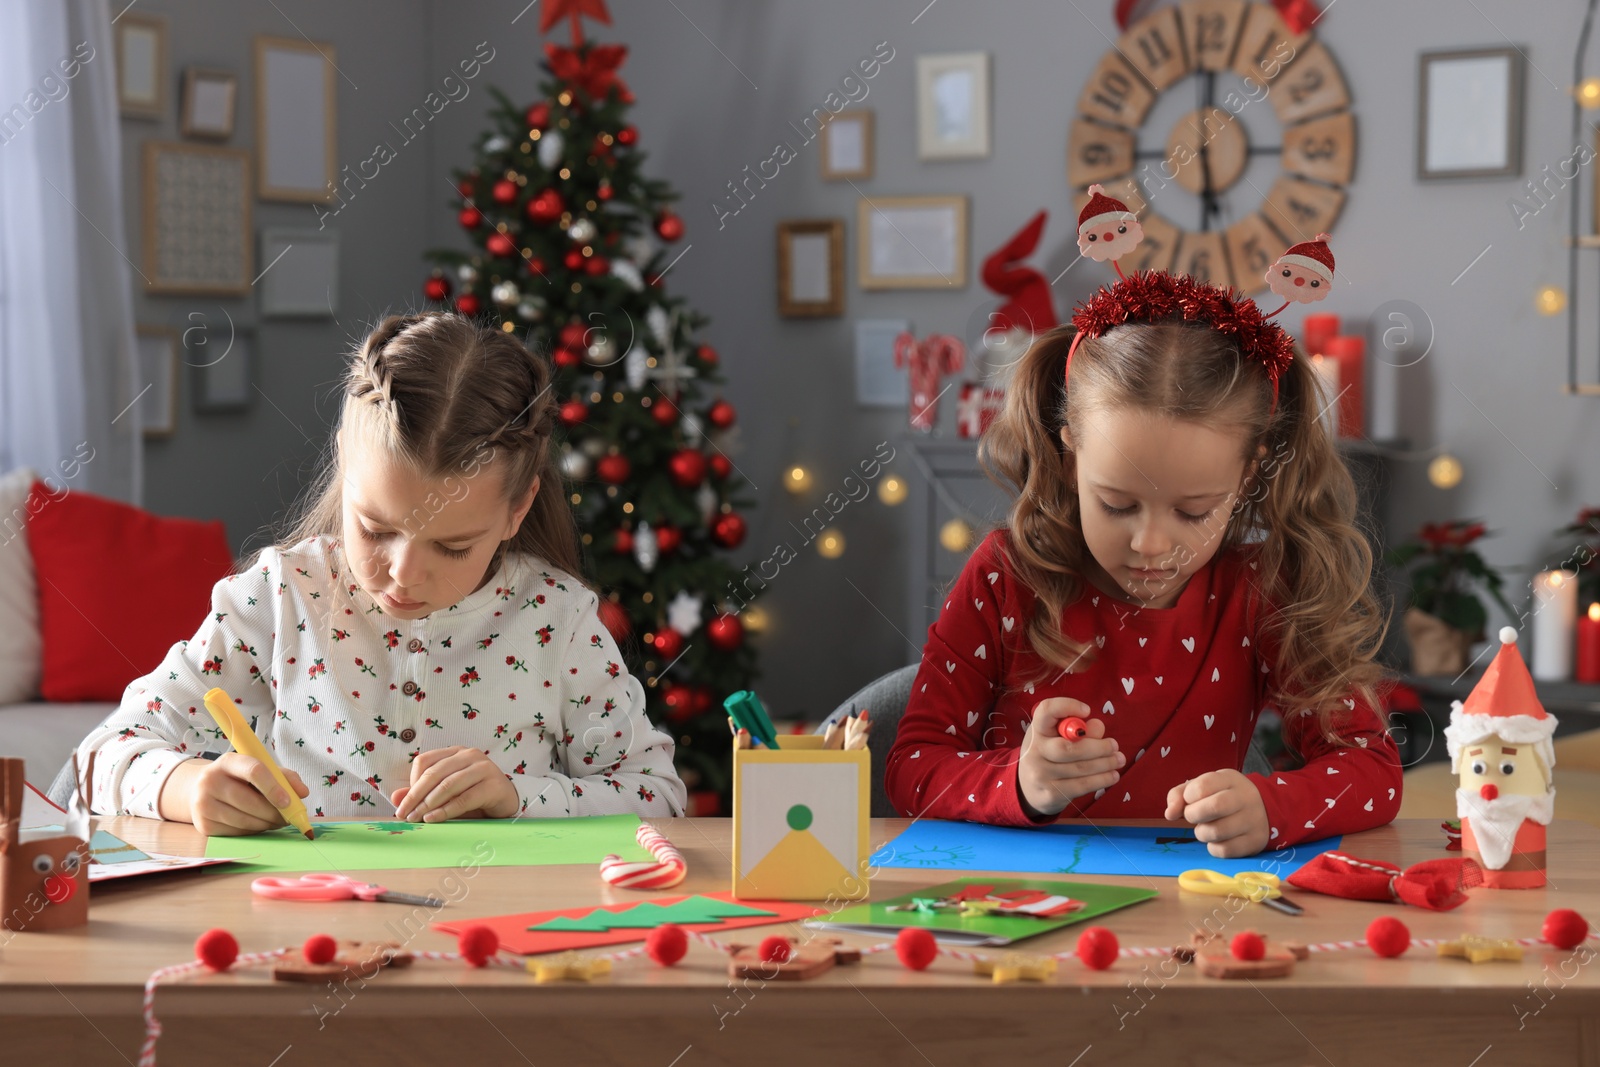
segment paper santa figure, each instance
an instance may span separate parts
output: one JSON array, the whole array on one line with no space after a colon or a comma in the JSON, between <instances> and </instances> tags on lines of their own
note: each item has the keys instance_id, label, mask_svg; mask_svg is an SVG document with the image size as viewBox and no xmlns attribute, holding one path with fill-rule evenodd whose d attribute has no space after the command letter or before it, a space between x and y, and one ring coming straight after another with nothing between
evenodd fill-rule
<instances>
[{"instance_id":1,"label":"paper santa figure","mask_svg":"<svg viewBox=\"0 0 1600 1067\"><path fill-rule=\"evenodd\" d=\"M1555 793L1551 778L1555 760L1552 739L1558 721L1543 709L1530 674L1515 645L1516 631L1508 626L1500 631L1501 648L1465 702L1455 701L1445 736L1453 771L1459 774L1457 813L1460 818L1463 856L1475 859L1484 871L1484 886L1491 888L1531 888L1546 885L1546 827L1552 817Z\"/></svg>"},{"instance_id":2,"label":"paper santa figure","mask_svg":"<svg viewBox=\"0 0 1600 1067\"><path fill-rule=\"evenodd\" d=\"M1123 202L1106 195L1101 184L1092 184L1087 188L1091 198L1079 214L1078 245L1081 255L1098 262L1115 261L1135 248L1143 238L1143 230L1136 217Z\"/></svg>"},{"instance_id":3,"label":"paper santa figure","mask_svg":"<svg viewBox=\"0 0 1600 1067\"><path fill-rule=\"evenodd\" d=\"M1322 300L1331 292L1335 261L1327 243L1331 236L1326 233L1318 233L1314 240L1292 245L1268 270L1264 278L1273 293L1289 302L1310 303Z\"/></svg>"}]
</instances>

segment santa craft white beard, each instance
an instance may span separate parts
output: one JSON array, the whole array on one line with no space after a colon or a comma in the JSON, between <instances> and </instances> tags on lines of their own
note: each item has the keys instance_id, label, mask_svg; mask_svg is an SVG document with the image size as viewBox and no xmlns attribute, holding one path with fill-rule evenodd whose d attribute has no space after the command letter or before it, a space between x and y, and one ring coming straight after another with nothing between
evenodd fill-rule
<instances>
[{"instance_id":1,"label":"santa craft white beard","mask_svg":"<svg viewBox=\"0 0 1600 1067\"><path fill-rule=\"evenodd\" d=\"M1485 800L1477 790L1457 789L1457 814L1470 821L1480 854L1489 869L1502 869L1509 860L1518 830L1526 819L1547 826L1553 816L1554 788L1539 796L1503 794L1492 800Z\"/></svg>"}]
</instances>

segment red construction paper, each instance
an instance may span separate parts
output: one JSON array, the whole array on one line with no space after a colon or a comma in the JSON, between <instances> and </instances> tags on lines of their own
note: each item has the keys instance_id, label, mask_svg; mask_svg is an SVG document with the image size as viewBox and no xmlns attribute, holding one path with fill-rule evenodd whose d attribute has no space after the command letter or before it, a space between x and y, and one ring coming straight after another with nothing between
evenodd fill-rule
<instances>
[{"instance_id":1,"label":"red construction paper","mask_svg":"<svg viewBox=\"0 0 1600 1067\"><path fill-rule=\"evenodd\" d=\"M527 927L558 917L581 918L595 911L619 912L645 902L641 900L607 905L591 906L431 923L435 931L454 937L470 926L481 925L489 927L498 935L501 949L521 956L584 949L643 941L650 931L642 929L619 929L601 933L546 931L529 931ZM824 913L827 909L816 905L786 901L739 900L738 903L776 913L771 917L729 918L717 923L685 924L683 929L710 934L731 929L800 921ZM649 902L664 906L698 895L729 902L735 901L730 891L649 898Z\"/></svg>"}]
</instances>

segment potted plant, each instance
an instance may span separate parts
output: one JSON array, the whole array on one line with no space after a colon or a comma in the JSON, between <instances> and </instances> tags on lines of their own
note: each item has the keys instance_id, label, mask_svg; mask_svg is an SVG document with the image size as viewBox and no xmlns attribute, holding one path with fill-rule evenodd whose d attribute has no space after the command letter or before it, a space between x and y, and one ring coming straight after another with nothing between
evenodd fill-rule
<instances>
[{"instance_id":1,"label":"potted plant","mask_svg":"<svg viewBox=\"0 0 1600 1067\"><path fill-rule=\"evenodd\" d=\"M1574 522L1560 529L1559 533L1567 537L1569 546L1562 560L1555 566L1561 569L1575 569L1578 577L1580 605L1600 601L1600 507L1586 507L1579 512Z\"/></svg>"},{"instance_id":2,"label":"potted plant","mask_svg":"<svg viewBox=\"0 0 1600 1067\"><path fill-rule=\"evenodd\" d=\"M1410 591L1403 624L1412 654L1412 673L1420 675L1458 674L1466 668L1468 647L1483 637L1488 614L1474 587L1486 589L1510 618L1516 614L1501 592L1503 582L1471 545L1487 534L1483 523L1462 520L1424 524L1415 541L1398 546L1387 554L1389 564L1409 571Z\"/></svg>"}]
</instances>

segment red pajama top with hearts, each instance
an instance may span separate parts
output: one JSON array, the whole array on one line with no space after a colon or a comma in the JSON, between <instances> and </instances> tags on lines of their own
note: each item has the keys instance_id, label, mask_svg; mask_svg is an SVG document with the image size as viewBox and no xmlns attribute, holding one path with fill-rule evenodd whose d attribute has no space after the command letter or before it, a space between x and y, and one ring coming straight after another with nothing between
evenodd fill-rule
<instances>
[{"instance_id":1,"label":"red pajama top with hearts","mask_svg":"<svg viewBox=\"0 0 1600 1067\"><path fill-rule=\"evenodd\" d=\"M1163 818L1169 788L1213 770L1241 769L1259 713L1266 705L1275 656L1258 637L1258 606L1250 547L1226 549L1191 577L1174 606L1156 610L1123 602L1090 586L1062 614L1066 633L1098 645L1093 662L1071 674L1044 668L1024 634L1036 600L1008 568L1004 530L993 533L974 551L932 628L885 773L885 790L903 815L1020 826L1035 825L1021 805L1016 774L1020 750L1035 705L1051 697L1070 697L1086 702L1128 759L1116 785L1073 801L1058 818ZM1323 740L1310 716L1292 715L1285 724L1287 738L1307 761L1299 770L1249 775L1265 800L1272 848L1387 824L1397 815L1402 790L1398 753L1372 708L1353 695L1338 722L1346 747Z\"/></svg>"}]
</instances>

